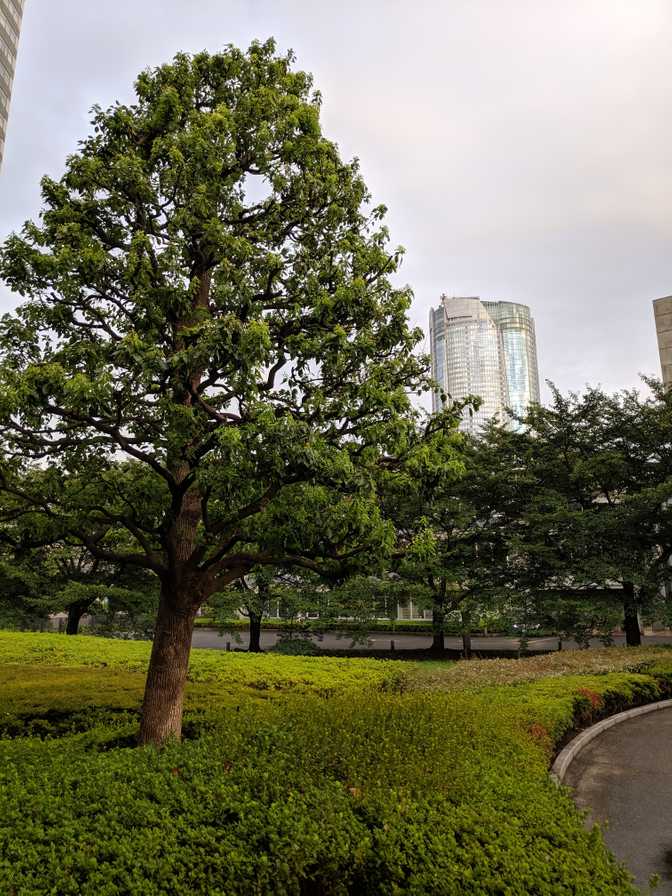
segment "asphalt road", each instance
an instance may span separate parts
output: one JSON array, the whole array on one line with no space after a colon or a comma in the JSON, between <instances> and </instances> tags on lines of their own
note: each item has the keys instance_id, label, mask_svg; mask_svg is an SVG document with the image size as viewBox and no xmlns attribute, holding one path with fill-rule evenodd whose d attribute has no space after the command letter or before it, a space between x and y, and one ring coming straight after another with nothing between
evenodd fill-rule
<instances>
[{"instance_id":1,"label":"asphalt road","mask_svg":"<svg viewBox=\"0 0 672 896\"><path fill-rule=\"evenodd\" d=\"M672 709L667 709L629 720L602 733L583 750L569 768L565 783L572 788L575 801L579 807L589 811L589 822L607 823L603 830L605 840L616 857L626 865L635 876L636 884L647 894L650 875L659 874L660 882L654 893L658 896L672 895L672 765L670 761L670 745L672 741Z\"/></svg>"},{"instance_id":2,"label":"asphalt road","mask_svg":"<svg viewBox=\"0 0 672 896\"><path fill-rule=\"evenodd\" d=\"M367 643L352 646L352 641L350 635L339 637L337 633L327 632L320 638L315 638L316 643L326 650L350 649L383 650L390 650L390 641L394 640L396 650L412 649L416 650L430 648L432 639L430 634L406 634L390 632L374 632ZM248 634L244 631L236 634L230 633L220 636L216 629L196 629L192 641L194 647L218 649L225 649L227 640L231 645L231 649L246 649L248 645ZM491 651L516 650L518 646L518 638L494 637L472 637L472 650L478 653ZM530 650L557 650L557 638L532 638L527 642ZM261 640L262 648L272 647L278 640L278 632L263 630ZM668 635L644 636L643 643L648 645L659 643L672 644L672 636ZM460 637L445 637L446 648L461 650L463 645ZM577 645L572 642L563 642L563 649L576 649ZM615 642L621 644L625 641L622 636L615 636ZM592 646L601 646L601 642L597 639Z\"/></svg>"}]
</instances>

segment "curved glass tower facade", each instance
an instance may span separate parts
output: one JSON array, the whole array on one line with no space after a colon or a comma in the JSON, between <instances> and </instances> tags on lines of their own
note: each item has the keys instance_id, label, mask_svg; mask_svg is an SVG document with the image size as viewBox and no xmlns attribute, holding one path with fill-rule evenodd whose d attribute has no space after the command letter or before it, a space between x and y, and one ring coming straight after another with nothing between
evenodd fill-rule
<instances>
[{"instance_id":1,"label":"curved glass tower facade","mask_svg":"<svg viewBox=\"0 0 672 896\"><path fill-rule=\"evenodd\" d=\"M440 388L433 395L433 411L441 407L444 393L447 401L462 399L469 395L481 396L482 402L479 410L471 416L466 411L459 429L476 434L487 420L494 418L506 420L505 409L509 408L522 415L530 404L540 402L539 380L534 322L528 307L519 303L482 301L477 297L448 297L443 295L440 307L430 312L430 337L433 375Z\"/></svg>"},{"instance_id":2,"label":"curved glass tower facade","mask_svg":"<svg viewBox=\"0 0 672 896\"><path fill-rule=\"evenodd\" d=\"M530 404L540 402L540 390L534 321L528 306L507 301L497 302L484 301L483 305L497 326L500 340L500 354L503 371L504 405L518 414L524 414Z\"/></svg>"},{"instance_id":3,"label":"curved glass tower facade","mask_svg":"<svg viewBox=\"0 0 672 896\"><path fill-rule=\"evenodd\" d=\"M22 19L25 0L0 0L0 166L2 163L13 81Z\"/></svg>"}]
</instances>

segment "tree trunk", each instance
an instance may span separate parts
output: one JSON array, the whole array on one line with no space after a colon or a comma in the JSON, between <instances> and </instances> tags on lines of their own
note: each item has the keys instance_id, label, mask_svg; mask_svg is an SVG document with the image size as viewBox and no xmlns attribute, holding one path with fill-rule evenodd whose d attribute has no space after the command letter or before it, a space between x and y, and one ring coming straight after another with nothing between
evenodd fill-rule
<instances>
[{"instance_id":1,"label":"tree trunk","mask_svg":"<svg viewBox=\"0 0 672 896\"><path fill-rule=\"evenodd\" d=\"M623 582L624 602L624 628L627 646L641 646L641 634L639 626L638 611L638 606L635 597L635 593L634 584L630 582Z\"/></svg>"},{"instance_id":2,"label":"tree trunk","mask_svg":"<svg viewBox=\"0 0 672 896\"><path fill-rule=\"evenodd\" d=\"M197 483L183 489L184 484L194 472L187 458L186 443L183 429L179 424L176 429L167 433L169 443L173 434L178 444L168 451L168 466L176 487L180 487L178 506L172 507L166 518L165 542L170 572L163 580L141 713L139 744L160 746L170 739L181 739L183 704L194 625L197 609L212 592L206 586L206 577L198 574L192 561L199 527L203 514L202 494ZM174 323L174 346L179 351L184 350L188 342L187 332L208 308L212 274L206 266L197 272L199 287L193 294L192 304ZM186 376L177 372L172 379L172 400L177 407L193 410L193 402L202 378L203 371L193 367Z\"/></svg>"},{"instance_id":3,"label":"tree trunk","mask_svg":"<svg viewBox=\"0 0 672 896\"><path fill-rule=\"evenodd\" d=\"M249 612L249 644L248 651L257 653L262 651L261 644L261 629L262 617L260 614Z\"/></svg>"},{"instance_id":4,"label":"tree trunk","mask_svg":"<svg viewBox=\"0 0 672 896\"><path fill-rule=\"evenodd\" d=\"M433 634L431 652L439 654L445 654L445 611L444 607L435 602L432 609L432 630Z\"/></svg>"},{"instance_id":5,"label":"tree trunk","mask_svg":"<svg viewBox=\"0 0 672 896\"><path fill-rule=\"evenodd\" d=\"M81 618L89 607L89 604L83 604L78 602L70 605L68 608L67 614L66 635L78 635Z\"/></svg>"},{"instance_id":6,"label":"tree trunk","mask_svg":"<svg viewBox=\"0 0 672 896\"><path fill-rule=\"evenodd\" d=\"M179 739L181 735L183 704L196 608L188 599L180 600L174 595L165 593L162 589L153 644L145 687L139 738L139 744L160 746L171 738Z\"/></svg>"},{"instance_id":7,"label":"tree trunk","mask_svg":"<svg viewBox=\"0 0 672 896\"><path fill-rule=\"evenodd\" d=\"M461 615L462 629L463 653L465 659L470 659L472 651L471 645L470 614L466 611L462 611Z\"/></svg>"}]
</instances>

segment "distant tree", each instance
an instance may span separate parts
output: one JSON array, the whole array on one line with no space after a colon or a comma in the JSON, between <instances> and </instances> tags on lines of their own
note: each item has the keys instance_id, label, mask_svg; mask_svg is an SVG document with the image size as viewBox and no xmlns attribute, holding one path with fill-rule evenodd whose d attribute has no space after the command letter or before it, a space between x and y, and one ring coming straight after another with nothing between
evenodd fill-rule
<instances>
[{"instance_id":1,"label":"distant tree","mask_svg":"<svg viewBox=\"0 0 672 896\"><path fill-rule=\"evenodd\" d=\"M77 634L82 617L94 609L104 610L108 616L121 612L132 617L140 610L149 613L156 611L157 578L150 571L101 559L93 555L63 524L63 519L49 507L36 509L25 502L25 495L51 493L55 497L54 506L65 499L65 494L74 495L91 486L75 473L61 479L62 496L56 490L56 483L49 470L28 467L20 478L14 473L11 490L0 491L0 542L4 548L3 557L5 564L13 568L13 579L22 578L25 587L21 589L6 588L3 595L5 604L21 605L23 613L41 620L54 613L67 613L66 634ZM109 527L102 547L113 550L128 547L128 535L123 527ZM142 472L138 465L127 465L109 469L109 480L130 479ZM152 503L147 496L145 504Z\"/></svg>"},{"instance_id":2,"label":"distant tree","mask_svg":"<svg viewBox=\"0 0 672 896\"><path fill-rule=\"evenodd\" d=\"M108 618L110 625L123 624L122 619L132 621L140 614L155 614L158 583L154 575L142 569L125 568L113 563L96 559L81 545L56 540L51 544L32 550L23 562L29 564L32 573L33 592L28 601L32 609L41 616L65 612L67 616L65 630L68 635L78 635L82 618L88 613Z\"/></svg>"},{"instance_id":3,"label":"distant tree","mask_svg":"<svg viewBox=\"0 0 672 896\"><path fill-rule=\"evenodd\" d=\"M623 613L613 597L597 595L593 598L585 595L569 596L565 594L551 595L547 597L542 592L535 595L536 599L533 603L533 609L536 617L544 628L551 629L557 634L560 650L564 640L574 640L581 648L589 648L592 638L600 638L605 647L613 644L612 630L622 623Z\"/></svg>"},{"instance_id":4,"label":"distant tree","mask_svg":"<svg viewBox=\"0 0 672 896\"><path fill-rule=\"evenodd\" d=\"M0 627L17 628L40 628L47 623L47 613L36 604L36 599L41 593L41 580L28 556L18 557L4 545L0 549Z\"/></svg>"},{"instance_id":5,"label":"distant tree","mask_svg":"<svg viewBox=\"0 0 672 896\"><path fill-rule=\"evenodd\" d=\"M487 516L471 499L481 474L477 447L456 431L460 415L470 401L454 405L427 423L420 453L410 453L403 468L385 484L382 502L385 515L394 523L396 534L393 570L414 592L414 600L419 604L431 607L433 635L432 650L439 655L445 651L445 634L448 620L459 613L465 656L471 653L470 635L473 615L486 606L488 589L492 586L493 568L505 562L505 555L497 554L495 545L502 540L486 526Z\"/></svg>"},{"instance_id":6,"label":"distant tree","mask_svg":"<svg viewBox=\"0 0 672 896\"><path fill-rule=\"evenodd\" d=\"M347 616L350 630L354 621L359 627L353 636L364 637L372 620L377 617L390 588L375 577L384 569L384 561L393 548L394 536L392 525L381 516L375 483L372 479L366 493L356 489L344 492L322 485L299 484L287 489L283 499L273 502L260 517L260 536L255 549L263 554L289 555L292 559L276 566L260 566L210 599L208 604L222 629L239 615L249 620L249 650L256 653L260 648L262 618L279 610L284 623L296 621L296 633L307 634L306 617L311 614L315 619L310 631L319 634L320 626ZM403 460L385 457L386 476L395 475ZM283 632L295 633L283 625Z\"/></svg>"},{"instance_id":7,"label":"distant tree","mask_svg":"<svg viewBox=\"0 0 672 896\"><path fill-rule=\"evenodd\" d=\"M256 572L251 573L231 584L223 591L213 595L208 602L208 609L221 631L226 631L233 621L242 616L249 620L249 639L248 648L249 652L261 652L261 630L264 617L270 615L272 594L271 589L272 571L261 566Z\"/></svg>"},{"instance_id":8,"label":"distant tree","mask_svg":"<svg viewBox=\"0 0 672 896\"><path fill-rule=\"evenodd\" d=\"M262 652L261 639L263 620L279 612L279 618L290 621L303 611L306 605L297 586L298 577L285 574L284 570L265 566L256 568L251 573L231 584L223 591L212 596L208 603L208 608L221 632L232 630L238 638L238 629L231 624L239 621L241 617L248 620L248 651L254 653Z\"/></svg>"},{"instance_id":9,"label":"distant tree","mask_svg":"<svg viewBox=\"0 0 672 896\"><path fill-rule=\"evenodd\" d=\"M538 595L542 613L549 602L566 601L569 617L583 604L585 618L610 619L609 602L620 601L627 644L641 644L638 614L668 575L668 565L672 552L672 512L668 501L672 494L672 414L669 398L655 384L652 396L643 400L635 391L609 395L600 389L588 389L584 394L564 396L552 386L552 404L547 407L535 407L520 421L522 432L493 427L488 436L492 476L499 484L489 502L494 519L502 518L509 547L507 570L510 589Z\"/></svg>"},{"instance_id":10,"label":"distant tree","mask_svg":"<svg viewBox=\"0 0 672 896\"><path fill-rule=\"evenodd\" d=\"M161 594L142 713L139 742L158 744L179 735L194 617L208 597L259 566L293 563L298 558L281 546L260 550L264 513L278 501L291 510L293 485L322 482L356 495L370 490L378 464L402 451L414 419L408 395L427 386L426 365L413 354L421 334L408 328L409 289L390 285L402 254L389 246L381 207L373 208L356 163L345 164L319 127L320 98L306 73L291 70L292 57L277 55L272 41L210 55L183 56L137 78L135 103L94 110L93 132L69 158L61 180L42 179L42 217L8 239L0 255L0 275L26 302L2 322L0 341L4 359L0 373L0 449L4 454L1 487L34 511L55 519L98 560L152 571L160 580ZM40 489L18 487L26 468L45 469ZM108 547L107 534L120 526L128 533L129 547ZM137 462L144 476L122 476L116 469L121 457ZM63 487L74 471L81 477L81 489Z\"/></svg>"},{"instance_id":11,"label":"distant tree","mask_svg":"<svg viewBox=\"0 0 672 896\"><path fill-rule=\"evenodd\" d=\"M85 547L57 543L41 550L36 558L39 562L42 575L42 593L33 600L33 606L49 613L67 612L66 634L74 635L78 634L82 616L94 612L107 616L112 626L120 622L119 614L133 622L139 615L155 615L158 592L156 577L150 572L140 569L128 568L92 557Z\"/></svg>"},{"instance_id":12,"label":"distant tree","mask_svg":"<svg viewBox=\"0 0 672 896\"><path fill-rule=\"evenodd\" d=\"M662 587L670 584L672 553L672 393L665 390L660 382L646 377L645 382L651 393L643 398L637 390L621 393L612 410L614 431L627 465L627 481L621 494L622 500L615 501L609 518L612 538L626 545L626 555L638 557L636 583L642 607L646 612L647 604L657 603Z\"/></svg>"},{"instance_id":13,"label":"distant tree","mask_svg":"<svg viewBox=\"0 0 672 896\"><path fill-rule=\"evenodd\" d=\"M255 577L255 588L250 587L244 579L240 580L245 588L245 598L241 604L242 611L246 614L249 620L249 642L248 651L253 652L261 652L261 629L263 617L269 614L272 595L271 589L272 575L262 568Z\"/></svg>"}]
</instances>

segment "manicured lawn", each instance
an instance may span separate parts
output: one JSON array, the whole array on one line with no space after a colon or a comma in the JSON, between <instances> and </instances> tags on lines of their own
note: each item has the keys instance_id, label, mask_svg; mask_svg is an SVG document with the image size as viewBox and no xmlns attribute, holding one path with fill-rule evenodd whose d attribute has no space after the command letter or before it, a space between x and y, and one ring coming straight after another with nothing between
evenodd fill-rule
<instances>
[{"instance_id":1,"label":"manicured lawn","mask_svg":"<svg viewBox=\"0 0 672 896\"><path fill-rule=\"evenodd\" d=\"M587 832L570 799L549 781L547 769L555 745L576 725L626 705L666 694L672 673L672 653L664 649L591 651L517 661L491 660L443 666L361 660L267 656L195 651L187 700L185 741L159 751L132 747L148 645L59 635L0 635L0 894L128 894L442 894L634 894L596 832Z\"/></svg>"},{"instance_id":2,"label":"manicured lawn","mask_svg":"<svg viewBox=\"0 0 672 896\"><path fill-rule=\"evenodd\" d=\"M195 649L191 655L189 678L191 682L216 682L237 692L241 689L266 690L306 690L320 693L335 691L342 687L355 687L383 682L391 675L397 674L399 663L365 659L318 658L235 652L227 653L215 650ZM83 667L145 673L151 648L150 642L116 640L83 635L75 637L46 633L0 632L0 666L23 665L54 667Z\"/></svg>"}]
</instances>

